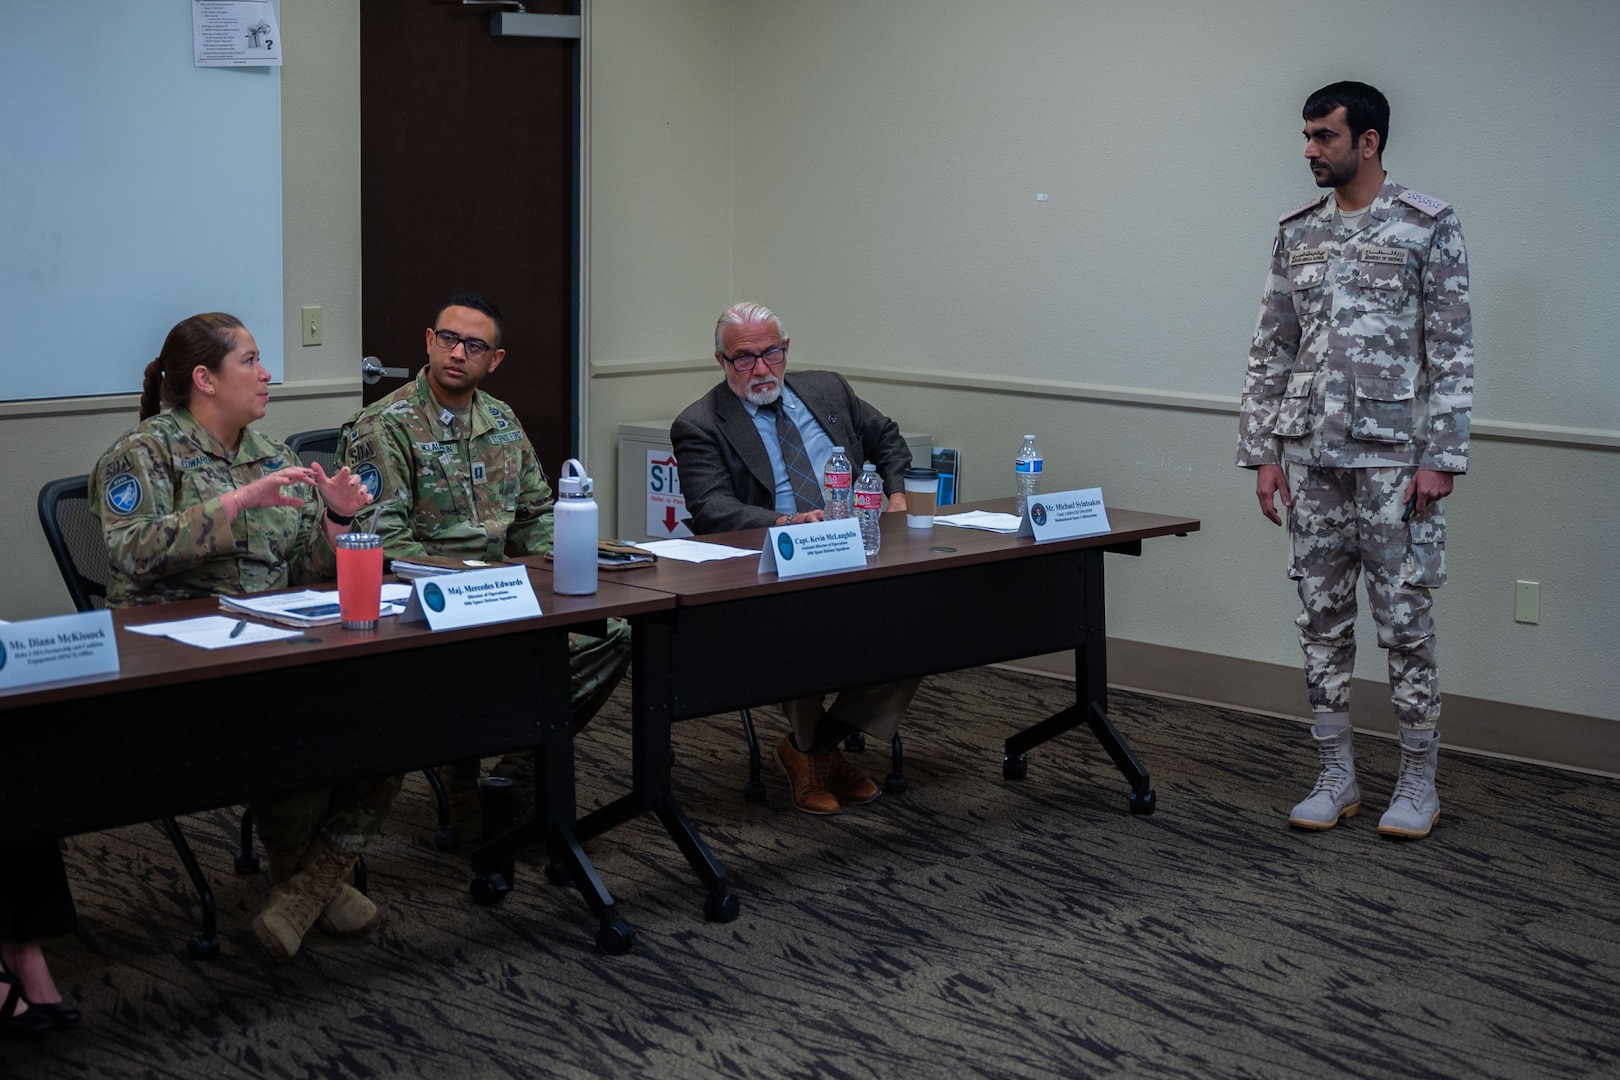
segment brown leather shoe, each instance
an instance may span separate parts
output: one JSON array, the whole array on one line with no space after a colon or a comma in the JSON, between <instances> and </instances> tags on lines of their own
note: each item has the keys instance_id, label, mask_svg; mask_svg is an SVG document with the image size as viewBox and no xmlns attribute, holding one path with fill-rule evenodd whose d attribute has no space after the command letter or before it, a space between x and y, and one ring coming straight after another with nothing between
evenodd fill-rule
<instances>
[{"instance_id":1,"label":"brown leather shoe","mask_svg":"<svg viewBox=\"0 0 1620 1080\"><path fill-rule=\"evenodd\" d=\"M789 781L792 800L797 808L807 813L823 815L837 814L840 810L839 801L829 789L828 782L832 755L808 754L796 748L789 737L784 737L776 748L775 757Z\"/></svg>"},{"instance_id":2,"label":"brown leather shoe","mask_svg":"<svg viewBox=\"0 0 1620 1080\"><path fill-rule=\"evenodd\" d=\"M877 799L883 790L844 755L841 749L835 747L830 754L830 765L827 787L840 802L856 804L865 804Z\"/></svg>"}]
</instances>

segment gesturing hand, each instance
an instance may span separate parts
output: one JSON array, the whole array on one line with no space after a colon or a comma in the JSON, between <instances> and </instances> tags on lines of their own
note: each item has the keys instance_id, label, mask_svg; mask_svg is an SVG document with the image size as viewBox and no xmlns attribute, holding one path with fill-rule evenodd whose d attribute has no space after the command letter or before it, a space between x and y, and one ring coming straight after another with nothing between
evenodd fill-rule
<instances>
[{"instance_id":1,"label":"gesturing hand","mask_svg":"<svg viewBox=\"0 0 1620 1080\"><path fill-rule=\"evenodd\" d=\"M372 497L356 475L345 465L336 473L328 476L317 461L312 464L313 479L328 508L339 517L351 517L360 509L372 501Z\"/></svg>"},{"instance_id":2,"label":"gesturing hand","mask_svg":"<svg viewBox=\"0 0 1620 1080\"><path fill-rule=\"evenodd\" d=\"M289 466L264 475L250 483L227 493L224 500L231 519L243 508L284 506L289 507L301 507L305 502L301 499L285 493L283 488L301 484L313 484L317 475L309 469L301 466Z\"/></svg>"}]
</instances>

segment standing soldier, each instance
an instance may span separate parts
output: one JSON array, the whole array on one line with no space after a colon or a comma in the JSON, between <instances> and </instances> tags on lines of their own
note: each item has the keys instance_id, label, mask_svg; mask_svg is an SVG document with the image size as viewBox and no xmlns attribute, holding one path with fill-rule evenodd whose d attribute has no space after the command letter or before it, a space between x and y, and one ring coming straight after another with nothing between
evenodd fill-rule
<instances>
[{"instance_id":1,"label":"standing soldier","mask_svg":"<svg viewBox=\"0 0 1620 1080\"><path fill-rule=\"evenodd\" d=\"M1306 161L1326 195L1282 216L1243 387L1237 464L1257 470L1256 490L1262 514L1282 525L1273 497L1283 504L1292 548L1289 575L1297 581L1303 610L1297 621L1322 770L1313 789L1290 813L1291 825L1324 830L1360 810L1349 723L1357 576L1365 570L1369 604L1388 658L1392 702L1399 721L1401 763L1391 803L1377 827L1385 836L1426 837L1440 813L1435 783L1440 705L1430 590L1445 583L1443 500L1467 465L1473 362L1466 251L1458 219L1447 203L1388 180L1380 159L1388 139L1389 104L1379 90L1359 82L1338 82L1312 93L1303 108Z\"/></svg>"}]
</instances>

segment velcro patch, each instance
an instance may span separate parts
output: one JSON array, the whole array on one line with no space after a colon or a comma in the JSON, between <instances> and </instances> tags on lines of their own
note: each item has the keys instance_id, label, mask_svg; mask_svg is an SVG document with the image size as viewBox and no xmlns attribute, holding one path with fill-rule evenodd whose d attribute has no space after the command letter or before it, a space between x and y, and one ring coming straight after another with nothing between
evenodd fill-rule
<instances>
[{"instance_id":1,"label":"velcro patch","mask_svg":"<svg viewBox=\"0 0 1620 1080\"><path fill-rule=\"evenodd\" d=\"M493 444L502 444L521 441L523 437L523 433L519 431L512 431L493 435L489 437L489 442Z\"/></svg>"},{"instance_id":2,"label":"velcro patch","mask_svg":"<svg viewBox=\"0 0 1620 1080\"><path fill-rule=\"evenodd\" d=\"M125 472L114 476L105 486L105 500L108 507L115 513L121 516L126 516L137 510L143 501L144 491L139 479L131 473Z\"/></svg>"},{"instance_id":3,"label":"velcro patch","mask_svg":"<svg viewBox=\"0 0 1620 1080\"><path fill-rule=\"evenodd\" d=\"M1360 258L1362 262L1397 265L1404 265L1407 261L1407 255L1404 249L1398 248L1365 246L1361 249Z\"/></svg>"},{"instance_id":4,"label":"velcro patch","mask_svg":"<svg viewBox=\"0 0 1620 1080\"><path fill-rule=\"evenodd\" d=\"M378 498L380 489L380 473L375 463L367 462L362 464L354 471L361 485L374 501Z\"/></svg>"},{"instance_id":5,"label":"velcro patch","mask_svg":"<svg viewBox=\"0 0 1620 1080\"><path fill-rule=\"evenodd\" d=\"M1317 263L1326 263L1329 258L1329 249L1325 247L1318 248L1308 248L1296 249L1290 253L1289 266Z\"/></svg>"}]
</instances>

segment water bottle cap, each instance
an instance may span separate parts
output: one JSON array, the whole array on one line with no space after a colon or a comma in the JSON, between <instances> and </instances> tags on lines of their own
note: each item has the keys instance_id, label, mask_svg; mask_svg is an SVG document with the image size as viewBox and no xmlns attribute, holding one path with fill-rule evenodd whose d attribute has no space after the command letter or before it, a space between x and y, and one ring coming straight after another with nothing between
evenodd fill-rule
<instances>
[{"instance_id":1,"label":"water bottle cap","mask_svg":"<svg viewBox=\"0 0 1620 1080\"><path fill-rule=\"evenodd\" d=\"M1026 440L1033 440L1037 437L1033 434L1026 434L1022 437Z\"/></svg>"},{"instance_id":2,"label":"water bottle cap","mask_svg":"<svg viewBox=\"0 0 1620 1080\"><path fill-rule=\"evenodd\" d=\"M571 458L564 463L558 482L559 494L569 497L589 496L594 492L594 486L591 478L585 475L583 467L579 461ZM568 474L571 468L574 475Z\"/></svg>"},{"instance_id":3,"label":"water bottle cap","mask_svg":"<svg viewBox=\"0 0 1620 1080\"><path fill-rule=\"evenodd\" d=\"M863 463L863 473L876 473L876 467L874 463L870 462Z\"/></svg>"},{"instance_id":4,"label":"water bottle cap","mask_svg":"<svg viewBox=\"0 0 1620 1080\"><path fill-rule=\"evenodd\" d=\"M841 445L836 445L832 447L832 453L837 454L843 454L845 451L845 447Z\"/></svg>"}]
</instances>

